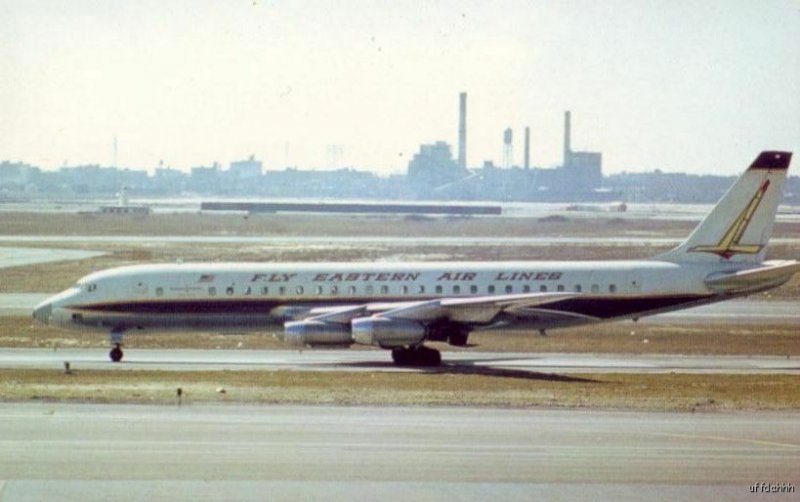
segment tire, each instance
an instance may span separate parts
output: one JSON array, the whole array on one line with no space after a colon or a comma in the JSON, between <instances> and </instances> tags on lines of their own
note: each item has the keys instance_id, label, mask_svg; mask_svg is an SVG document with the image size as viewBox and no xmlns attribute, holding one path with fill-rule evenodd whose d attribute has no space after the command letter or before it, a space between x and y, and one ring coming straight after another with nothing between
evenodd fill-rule
<instances>
[{"instance_id":1,"label":"tire","mask_svg":"<svg viewBox=\"0 0 800 502\"><path fill-rule=\"evenodd\" d=\"M121 361L123 357L123 353L122 349L118 346L114 346L109 353L109 358L110 356L111 361L117 363Z\"/></svg>"},{"instance_id":2,"label":"tire","mask_svg":"<svg viewBox=\"0 0 800 502\"><path fill-rule=\"evenodd\" d=\"M450 334L448 338L448 343L453 346L463 347L467 345L468 341L469 332L465 330L460 330Z\"/></svg>"}]
</instances>

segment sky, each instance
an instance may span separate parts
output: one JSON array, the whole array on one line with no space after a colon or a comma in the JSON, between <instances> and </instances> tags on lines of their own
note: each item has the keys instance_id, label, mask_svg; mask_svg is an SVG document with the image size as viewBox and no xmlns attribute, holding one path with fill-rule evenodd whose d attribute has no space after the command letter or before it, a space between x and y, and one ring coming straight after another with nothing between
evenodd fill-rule
<instances>
[{"instance_id":1,"label":"sky","mask_svg":"<svg viewBox=\"0 0 800 502\"><path fill-rule=\"evenodd\" d=\"M183 170L255 156L268 169L352 166L384 174L403 173L420 144L446 140L457 154L459 92L468 92L468 166L478 167L487 159L502 165L504 128L514 129L516 164L522 164L524 126L531 127L532 164L548 168L561 164L563 111L572 110L572 149L602 152L604 173L661 170L726 175L740 173L764 148L800 151L800 2L791 0L606 0L506 0L374 1L104 0L0 0L0 160L21 161L47 169L84 164L113 165L116 137L118 166L153 170L159 163Z\"/></svg>"}]
</instances>

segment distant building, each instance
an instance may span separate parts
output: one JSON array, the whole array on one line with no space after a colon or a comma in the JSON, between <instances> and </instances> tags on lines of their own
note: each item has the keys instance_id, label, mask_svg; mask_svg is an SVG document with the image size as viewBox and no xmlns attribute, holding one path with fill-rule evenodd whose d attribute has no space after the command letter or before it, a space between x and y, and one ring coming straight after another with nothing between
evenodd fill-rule
<instances>
[{"instance_id":1,"label":"distant building","mask_svg":"<svg viewBox=\"0 0 800 502\"><path fill-rule=\"evenodd\" d=\"M261 177L263 166L261 161L257 161L252 154L248 160L230 162L230 167L227 174L241 180L256 179Z\"/></svg>"},{"instance_id":2,"label":"distant building","mask_svg":"<svg viewBox=\"0 0 800 502\"><path fill-rule=\"evenodd\" d=\"M563 168L564 172L565 182L572 186L572 190L579 192L591 191L601 187L603 178L602 171L602 153L598 152L591 152L571 151L567 158L567 162Z\"/></svg>"},{"instance_id":3,"label":"distant building","mask_svg":"<svg viewBox=\"0 0 800 502\"><path fill-rule=\"evenodd\" d=\"M23 163L13 163L5 161L0 164L0 187L18 189L24 189L25 186L33 182L37 178L40 173L40 169Z\"/></svg>"},{"instance_id":4,"label":"distant building","mask_svg":"<svg viewBox=\"0 0 800 502\"><path fill-rule=\"evenodd\" d=\"M419 151L408 164L408 182L415 184L420 184L424 187L431 189L462 179L469 175L469 170L461 168L453 158L450 145L443 141L439 141L433 144L421 145Z\"/></svg>"}]
</instances>

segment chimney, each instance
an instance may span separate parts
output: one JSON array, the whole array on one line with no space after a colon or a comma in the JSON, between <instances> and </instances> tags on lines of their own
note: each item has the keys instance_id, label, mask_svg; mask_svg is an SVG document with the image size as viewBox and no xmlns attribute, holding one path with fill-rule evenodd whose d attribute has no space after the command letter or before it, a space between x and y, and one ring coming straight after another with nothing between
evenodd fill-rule
<instances>
[{"instance_id":1,"label":"chimney","mask_svg":"<svg viewBox=\"0 0 800 502\"><path fill-rule=\"evenodd\" d=\"M466 104L467 94L464 92L460 92L460 105L459 128L458 162L459 168L465 169L467 164L466 157Z\"/></svg>"},{"instance_id":2,"label":"chimney","mask_svg":"<svg viewBox=\"0 0 800 502\"><path fill-rule=\"evenodd\" d=\"M565 111L564 120L564 141L563 164L565 167L571 164L570 160L571 148L571 115L570 111Z\"/></svg>"}]
</instances>

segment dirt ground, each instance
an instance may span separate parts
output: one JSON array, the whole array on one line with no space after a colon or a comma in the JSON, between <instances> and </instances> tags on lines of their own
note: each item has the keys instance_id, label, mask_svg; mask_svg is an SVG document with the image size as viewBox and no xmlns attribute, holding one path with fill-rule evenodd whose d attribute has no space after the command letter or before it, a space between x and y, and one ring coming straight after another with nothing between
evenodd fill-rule
<instances>
[{"instance_id":1,"label":"dirt ground","mask_svg":"<svg viewBox=\"0 0 800 502\"><path fill-rule=\"evenodd\" d=\"M181 388L183 405L199 402L227 402L305 404L528 407L536 406L667 411L792 410L800 409L800 377L792 375L610 374L575 375L525 372L510 370L479 370L443 368L424 373L332 373L277 371L188 372L121 370L76 371L69 375L53 370L18 370L0 369L0 401L25 401L29 400L177 404L176 389Z\"/></svg>"}]
</instances>

